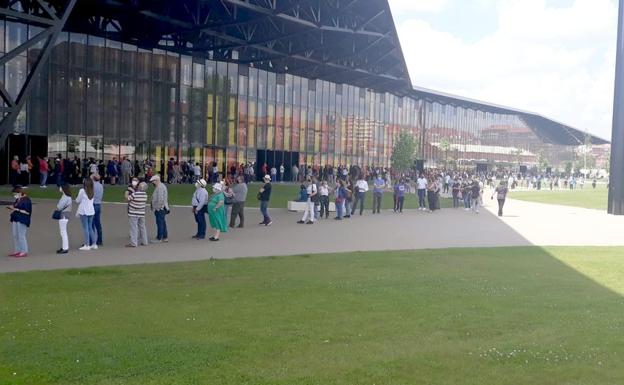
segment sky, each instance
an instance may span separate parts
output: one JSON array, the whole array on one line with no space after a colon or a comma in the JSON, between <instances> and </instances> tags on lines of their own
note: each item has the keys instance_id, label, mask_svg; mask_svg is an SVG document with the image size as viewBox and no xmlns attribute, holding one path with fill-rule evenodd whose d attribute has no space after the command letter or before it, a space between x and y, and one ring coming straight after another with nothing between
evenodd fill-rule
<instances>
[{"instance_id":1,"label":"sky","mask_svg":"<svg viewBox=\"0 0 624 385\"><path fill-rule=\"evenodd\" d=\"M611 138L611 130L617 25L617 0L389 0L407 66L414 85L537 113L607 139Z\"/></svg>"}]
</instances>

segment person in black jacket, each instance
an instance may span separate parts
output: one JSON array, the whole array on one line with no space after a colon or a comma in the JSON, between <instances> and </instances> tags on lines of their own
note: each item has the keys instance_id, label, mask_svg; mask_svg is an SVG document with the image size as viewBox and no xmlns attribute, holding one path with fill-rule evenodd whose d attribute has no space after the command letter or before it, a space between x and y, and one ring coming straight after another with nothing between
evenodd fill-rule
<instances>
[{"instance_id":1,"label":"person in black jacket","mask_svg":"<svg viewBox=\"0 0 624 385\"><path fill-rule=\"evenodd\" d=\"M270 184L271 179L270 175L266 174L263 179L264 183L258 194L258 198L260 202L260 209L263 215L263 222L259 223L260 225L269 226L273 223L269 215L268 210L268 205L270 198L272 185L271 187L271 182Z\"/></svg>"},{"instance_id":2,"label":"person in black jacket","mask_svg":"<svg viewBox=\"0 0 624 385\"><path fill-rule=\"evenodd\" d=\"M10 220L12 227L12 232L14 247L14 252L8 255L11 257L19 258L26 257L28 253L27 233L30 226L32 210L32 203L30 199L23 190L22 186L18 185L12 190L15 200L14 205L5 207L10 211Z\"/></svg>"}]
</instances>

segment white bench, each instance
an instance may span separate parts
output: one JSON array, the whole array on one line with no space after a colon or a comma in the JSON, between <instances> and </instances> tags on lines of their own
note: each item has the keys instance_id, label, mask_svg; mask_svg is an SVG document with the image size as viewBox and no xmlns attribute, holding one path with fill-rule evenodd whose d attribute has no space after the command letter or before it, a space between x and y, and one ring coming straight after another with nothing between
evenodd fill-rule
<instances>
[{"instance_id":1,"label":"white bench","mask_svg":"<svg viewBox=\"0 0 624 385\"><path fill-rule=\"evenodd\" d=\"M289 211L297 212L301 212L305 211L306 206L306 202L288 201L287 207ZM333 202L329 202L329 211L331 212L335 212L336 210L335 203Z\"/></svg>"}]
</instances>

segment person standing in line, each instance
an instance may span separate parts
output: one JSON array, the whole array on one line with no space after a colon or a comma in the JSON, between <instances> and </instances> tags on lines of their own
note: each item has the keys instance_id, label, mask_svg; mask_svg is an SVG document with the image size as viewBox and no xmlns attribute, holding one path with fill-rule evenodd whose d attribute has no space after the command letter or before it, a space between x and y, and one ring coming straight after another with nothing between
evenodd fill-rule
<instances>
[{"instance_id":1,"label":"person standing in line","mask_svg":"<svg viewBox=\"0 0 624 385\"><path fill-rule=\"evenodd\" d=\"M155 187L152 195L151 208L154 212L157 229L157 234L156 238L152 243L168 242L168 235L166 219L166 215L169 214L168 193L167 187L162 183L159 175L155 175L151 177L150 181Z\"/></svg>"},{"instance_id":2,"label":"person standing in line","mask_svg":"<svg viewBox=\"0 0 624 385\"><path fill-rule=\"evenodd\" d=\"M21 185L16 185L12 190L13 196L15 200L12 206L5 206L10 212L10 220L12 228L12 234L14 250L15 251L8 256L18 258L27 257L28 251L28 245L27 241L28 229L30 225L32 213L32 203Z\"/></svg>"},{"instance_id":3,"label":"person standing in line","mask_svg":"<svg viewBox=\"0 0 624 385\"><path fill-rule=\"evenodd\" d=\"M377 213L378 215L380 212L381 203L383 195L383 192L386 185L385 182L378 172L374 181L373 198L373 214Z\"/></svg>"},{"instance_id":4,"label":"person standing in line","mask_svg":"<svg viewBox=\"0 0 624 385\"><path fill-rule=\"evenodd\" d=\"M426 207L425 198L427 190L428 182L427 180L422 173L421 173L419 177L416 182L419 202L419 210L426 211Z\"/></svg>"},{"instance_id":5,"label":"person standing in line","mask_svg":"<svg viewBox=\"0 0 624 385\"><path fill-rule=\"evenodd\" d=\"M352 180L347 178L343 178L343 181L345 181L345 195L346 193L344 204L345 205L344 210L344 218L350 218L351 216L351 208L353 201L353 199L355 188L353 185Z\"/></svg>"},{"instance_id":6,"label":"person standing in line","mask_svg":"<svg viewBox=\"0 0 624 385\"><path fill-rule=\"evenodd\" d=\"M128 200L130 195L137 191L139 183L139 182L138 178L132 178L132 179L125 192L124 191L124 196L126 200Z\"/></svg>"},{"instance_id":7,"label":"person standing in line","mask_svg":"<svg viewBox=\"0 0 624 385\"><path fill-rule=\"evenodd\" d=\"M397 183L394 188L395 202L394 212L396 213L397 212L402 213L406 188L405 182L404 181L402 177Z\"/></svg>"},{"instance_id":8,"label":"person standing in line","mask_svg":"<svg viewBox=\"0 0 624 385\"><path fill-rule=\"evenodd\" d=\"M49 168L48 161L47 157L41 158L43 157L37 157L38 159L38 165L40 181L40 188L47 188L47 180L49 172Z\"/></svg>"},{"instance_id":9,"label":"person standing in line","mask_svg":"<svg viewBox=\"0 0 624 385\"><path fill-rule=\"evenodd\" d=\"M93 219L95 214L94 203L94 188L93 179L87 178L84 182L84 186L79 191L76 201L78 208L76 214L80 219L84 237L84 244L78 249L82 251L96 250L98 249L96 235L93 226Z\"/></svg>"},{"instance_id":10,"label":"person standing in line","mask_svg":"<svg viewBox=\"0 0 624 385\"><path fill-rule=\"evenodd\" d=\"M491 199L493 199L495 194L497 196L498 206L498 216L501 217L503 216L503 209L508 191L505 181L501 181L499 185L495 190L491 197Z\"/></svg>"},{"instance_id":11,"label":"person standing in line","mask_svg":"<svg viewBox=\"0 0 624 385\"><path fill-rule=\"evenodd\" d=\"M227 232L227 215L225 203L225 196L223 192L223 184L218 182L213 185L213 194L210 198L207 207L209 222L214 231L214 235L209 238L210 241L219 241L220 235L223 232Z\"/></svg>"},{"instance_id":12,"label":"person standing in line","mask_svg":"<svg viewBox=\"0 0 624 385\"><path fill-rule=\"evenodd\" d=\"M355 187L357 190L357 194L351 210L351 215L355 215L354 214L357 208L358 202L360 206L359 214L362 215L364 210L364 206L366 193L369 189L368 183L365 179L364 174L360 173Z\"/></svg>"},{"instance_id":13,"label":"person standing in line","mask_svg":"<svg viewBox=\"0 0 624 385\"><path fill-rule=\"evenodd\" d=\"M319 190L320 213L319 218L322 219L324 215L327 220L329 214L329 195L330 193L327 181L323 181L320 186Z\"/></svg>"},{"instance_id":14,"label":"person standing in line","mask_svg":"<svg viewBox=\"0 0 624 385\"><path fill-rule=\"evenodd\" d=\"M14 188L18 186L22 186L19 183L20 173L20 169L19 156L15 155L12 160L11 162L10 169L10 183Z\"/></svg>"},{"instance_id":15,"label":"person standing in line","mask_svg":"<svg viewBox=\"0 0 624 385\"><path fill-rule=\"evenodd\" d=\"M461 191L464 203L464 209L465 211L469 211L471 207L471 201L472 197L471 186L468 182L469 181L464 180L461 185Z\"/></svg>"},{"instance_id":16,"label":"person standing in line","mask_svg":"<svg viewBox=\"0 0 624 385\"><path fill-rule=\"evenodd\" d=\"M306 182L306 189L307 197L306 204L304 212L302 219L297 222L299 224L313 224L315 219L315 208L314 206L317 199L318 189L311 176L308 176Z\"/></svg>"},{"instance_id":17,"label":"person standing in line","mask_svg":"<svg viewBox=\"0 0 624 385\"><path fill-rule=\"evenodd\" d=\"M141 182L133 193L128 195L129 238L130 242L125 247L138 247L140 241L141 245L148 246L148 241L147 232L145 222L146 206L148 197L147 192L147 185L145 182Z\"/></svg>"},{"instance_id":18,"label":"person standing in line","mask_svg":"<svg viewBox=\"0 0 624 385\"><path fill-rule=\"evenodd\" d=\"M205 214L207 213L208 193L206 189L207 182L203 179L200 179L195 185L196 189L193 195L191 203L192 203L192 211L194 215L197 226L197 230L196 234L191 238L200 240L205 239L206 233L206 221Z\"/></svg>"},{"instance_id":19,"label":"person standing in line","mask_svg":"<svg viewBox=\"0 0 624 385\"><path fill-rule=\"evenodd\" d=\"M272 178L268 175L264 175L263 179L264 185L260 189L258 194L258 198L260 202L260 210L263 216L263 222L258 223L261 225L269 226L273 223L269 215L268 206L270 199L271 194L272 186L270 182Z\"/></svg>"},{"instance_id":20,"label":"person standing in line","mask_svg":"<svg viewBox=\"0 0 624 385\"><path fill-rule=\"evenodd\" d=\"M91 174L91 178L93 181L94 196L94 200L93 204L95 213L93 220L93 227L96 234L97 239L96 244L98 247L103 245L103 237L101 219L101 210L103 198L104 191L104 187L100 180L100 176L98 172L94 174Z\"/></svg>"},{"instance_id":21,"label":"person standing in line","mask_svg":"<svg viewBox=\"0 0 624 385\"><path fill-rule=\"evenodd\" d=\"M68 237L67 226L72 209L72 200L71 189L69 184L65 184L60 188L61 196L57 204L56 208L61 214L59 221L59 229L61 237L61 248L56 251L57 254L67 254L69 249L69 242Z\"/></svg>"},{"instance_id":22,"label":"person standing in line","mask_svg":"<svg viewBox=\"0 0 624 385\"><path fill-rule=\"evenodd\" d=\"M338 179L338 185L335 191L335 199L336 211L337 215L334 220L342 220L345 212L345 205L347 193L345 183L343 179Z\"/></svg>"},{"instance_id":23,"label":"person standing in line","mask_svg":"<svg viewBox=\"0 0 624 385\"><path fill-rule=\"evenodd\" d=\"M123 157L121 165L122 181L123 184L126 185L128 184L132 175L132 165L129 160L125 157Z\"/></svg>"},{"instance_id":24,"label":"person standing in line","mask_svg":"<svg viewBox=\"0 0 624 385\"><path fill-rule=\"evenodd\" d=\"M30 183L30 172L29 167L30 161L28 156L25 160L20 163L20 176L22 183L23 188L26 188Z\"/></svg>"},{"instance_id":25,"label":"person standing in line","mask_svg":"<svg viewBox=\"0 0 624 385\"><path fill-rule=\"evenodd\" d=\"M452 183L452 191L453 205L454 209L459 208L459 204L460 196L461 186L460 182L456 179L454 179Z\"/></svg>"},{"instance_id":26,"label":"person standing in line","mask_svg":"<svg viewBox=\"0 0 624 385\"><path fill-rule=\"evenodd\" d=\"M244 228L244 208L247 197L248 189L243 176L240 175L236 178L236 182L232 188L234 194L229 226L234 229L235 225L236 219L239 216L240 220L238 228Z\"/></svg>"},{"instance_id":27,"label":"person standing in line","mask_svg":"<svg viewBox=\"0 0 624 385\"><path fill-rule=\"evenodd\" d=\"M201 179L201 168L199 162L196 162L194 166L193 167L193 178L192 183L194 183L200 179Z\"/></svg>"},{"instance_id":28,"label":"person standing in line","mask_svg":"<svg viewBox=\"0 0 624 385\"><path fill-rule=\"evenodd\" d=\"M280 181L282 184L284 181L284 177L285 169L283 163L279 165Z\"/></svg>"},{"instance_id":29,"label":"person standing in line","mask_svg":"<svg viewBox=\"0 0 624 385\"><path fill-rule=\"evenodd\" d=\"M427 188L427 198L429 209L428 211L431 213L436 209L436 206L435 201L439 186L437 182L436 182L434 178L430 178Z\"/></svg>"},{"instance_id":30,"label":"person standing in line","mask_svg":"<svg viewBox=\"0 0 624 385\"><path fill-rule=\"evenodd\" d=\"M277 182L277 169L273 166L272 168L271 166L270 172L271 180L273 183Z\"/></svg>"},{"instance_id":31,"label":"person standing in line","mask_svg":"<svg viewBox=\"0 0 624 385\"><path fill-rule=\"evenodd\" d=\"M64 183L63 176L63 167L60 159L55 157L53 170L54 174L54 177L55 183L59 189Z\"/></svg>"},{"instance_id":32,"label":"person standing in line","mask_svg":"<svg viewBox=\"0 0 624 385\"><path fill-rule=\"evenodd\" d=\"M474 213L478 214L479 212L479 208L481 196L481 188L477 179L475 179L470 187L471 193L472 209Z\"/></svg>"}]
</instances>

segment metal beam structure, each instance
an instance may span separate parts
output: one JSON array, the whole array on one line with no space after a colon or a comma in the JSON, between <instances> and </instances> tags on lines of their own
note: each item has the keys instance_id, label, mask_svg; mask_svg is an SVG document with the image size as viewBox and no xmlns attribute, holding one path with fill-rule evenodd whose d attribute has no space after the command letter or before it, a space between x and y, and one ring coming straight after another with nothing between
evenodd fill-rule
<instances>
[{"instance_id":1,"label":"metal beam structure","mask_svg":"<svg viewBox=\"0 0 624 385\"><path fill-rule=\"evenodd\" d=\"M624 215L624 104L624 4L624 0L619 0L617 42L616 59L615 86L613 111L611 153L608 204L608 213L616 215Z\"/></svg>"},{"instance_id":2,"label":"metal beam structure","mask_svg":"<svg viewBox=\"0 0 624 385\"><path fill-rule=\"evenodd\" d=\"M111 32L101 23L88 23L91 19L108 18L119 27L113 38L145 48L162 47L165 41L177 41L174 51L184 54L244 64L275 72L317 78L340 83L354 77L361 79L362 86L406 96L412 86L387 1L315 0L79 0L65 30L111 38Z\"/></svg>"},{"instance_id":3,"label":"metal beam structure","mask_svg":"<svg viewBox=\"0 0 624 385\"><path fill-rule=\"evenodd\" d=\"M45 28L42 32L30 38L25 42L5 54L0 60L0 68L4 71L5 66L28 49L42 43L38 58L32 64L24 82L16 95L12 95L8 92L4 83L0 83L0 96L3 103L0 116L0 147L4 146L7 138L11 133L16 120L28 97L31 89L51 53L54 43L64 27L75 5L77 0L68 0L63 4L50 4L42 0L22 0L9 2L5 1L0 2L0 15L3 19L28 24L34 24Z\"/></svg>"},{"instance_id":4,"label":"metal beam structure","mask_svg":"<svg viewBox=\"0 0 624 385\"><path fill-rule=\"evenodd\" d=\"M100 0L0 0L0 19L15 20L41 27L43 31L0 58L1 67L32 47L43 45L42 54L32 67L24 86L17 97L11 96L4 86L0 85L0 147L4 144L24 103L33 80L50 54L51 47L61 30L107 38L149 49L160 48L195 57L238 63L273 72L354 85L400 96L409 96L435 102L487 111L517 115L546 142L573 146L585 144L585 132L536 114L412 86L387 0ZM622 165L622 151L616 149L612 166ZM592 144L609 143L601 138L591 137ZM624 191L614 190L612 195L619 195L624 202ZM622 116L617 126L624 125ZM614 142L617 128L614 122ZM620 82L624 82L624 76L619 76ZM622 127L617 133L624 135Z\"/></svg>"}]
</instances>

